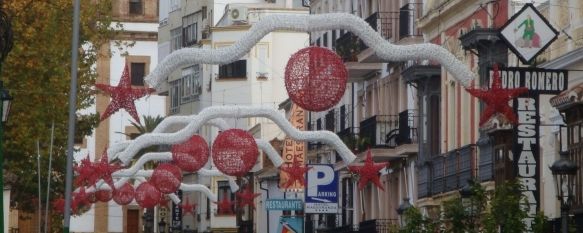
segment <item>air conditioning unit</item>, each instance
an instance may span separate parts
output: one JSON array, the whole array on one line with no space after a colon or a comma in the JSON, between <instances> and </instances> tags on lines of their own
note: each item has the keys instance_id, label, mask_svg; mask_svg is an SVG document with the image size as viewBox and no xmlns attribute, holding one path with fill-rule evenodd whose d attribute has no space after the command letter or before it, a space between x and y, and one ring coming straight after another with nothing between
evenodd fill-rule
<instances>
[{"instance_id":1,"label":"air conditioning unit","mask_svg":"<svg viewBox=\"0 0 583 233\"><path fill-rule=\"evenodd\" d=\"M247 9L246 7L242 7L238 6L229 9L229 19L234 22L248 21L247 20Z\"/></svg>"}]
</instances>

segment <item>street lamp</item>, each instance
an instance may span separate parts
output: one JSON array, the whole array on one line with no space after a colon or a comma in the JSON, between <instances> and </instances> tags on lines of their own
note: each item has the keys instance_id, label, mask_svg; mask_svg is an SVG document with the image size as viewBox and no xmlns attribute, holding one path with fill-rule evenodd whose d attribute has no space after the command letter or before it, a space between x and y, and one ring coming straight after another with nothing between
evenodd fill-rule
<instances>
[{"instance_id":1,"label":"street lamp","mask_svg":"<svg viewBox=\"0 0 583 233\"><path fill-rule=\"evenodd\" d=\"M408 197L404 197L406 198L403 198L403 202L396 210L399 216L400 216L401 226L404 226L405 222L406 222L403 215L406 211L412 207L412 206L409 201L410 200Z\"/></svg>"},{"instance_id":2,"label":"street lamp","mask_svg":"<svg viewBox=\"0 0 583 233\"><path fill-rule=\"evenodd\" d=\"M166 227L167 223L165 221L163 217L159 223L158 222L158 227L159 233L166 233Z\"/></svg>"},{"instance_id":3,"label":"street lamp","mask_svg":"<svg viewBox=\"0 0 583 233\"><path fill-rule=\"evenodd\" d=\"M474 218L473 218L477 213L478 212L477 208L474 204L472 198L475 194L475 192L472 188L474 180L468 180L467 184L460 189L459 193L461 197L462 206L464 209L467 215L467 223L472 231L474 228Z\"/></svg>"},{"instance_id":4,"label":"street lamp","mask_svg":"<svg viewBox=\"0 0 583 233\"><path fill-rule=\"evenodd\" d=\"M556 185L557 197L561 204L561 222L562 233L568 233L568 217L569 211L571 207L572 198L574 194L574 179L578 169L578 167L575 163L568 159L568 151L560 151L560 159L554 162L550 168L554 177L554 180Z\"/></svg>"}]
</instances>

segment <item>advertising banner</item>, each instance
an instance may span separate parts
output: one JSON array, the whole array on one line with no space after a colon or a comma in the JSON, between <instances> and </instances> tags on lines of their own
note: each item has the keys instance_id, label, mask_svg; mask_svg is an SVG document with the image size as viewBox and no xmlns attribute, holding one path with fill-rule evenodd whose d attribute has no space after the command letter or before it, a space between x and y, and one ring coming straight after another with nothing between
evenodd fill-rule
<instances>
[{"instance_id":1,"label":"advertising banner","mask_svg":"<svg viewBox=\"0 0 583 233\"><path fill-rule=\"evenodd\" d=\"M284 163L289 165L296 161L304 164L306 151L306 145L304 141L296 141L289 138L286 138L284 142L283 157ZM297 129L301 131L305 131L305 110L293 103L292 106L290 116L290 121L293 126ZM304 188L302 184L297 181L283 191L301 192ZM289 180L287 172L280 171L280 188Z\"/></svg>"}]
</instances>

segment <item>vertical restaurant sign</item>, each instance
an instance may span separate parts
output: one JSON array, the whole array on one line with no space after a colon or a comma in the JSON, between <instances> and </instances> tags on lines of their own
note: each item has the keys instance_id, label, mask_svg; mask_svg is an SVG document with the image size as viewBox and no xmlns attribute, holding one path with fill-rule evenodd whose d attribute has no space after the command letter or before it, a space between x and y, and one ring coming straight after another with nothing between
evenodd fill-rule
<instances>
[{"instance_id":1,"label":"vertical restaurant sign","mask_svg":"<svg viewBox=\"0 0 583 233\"><path fill-rule=\"evenodd\" d=\"M532 227L537 213L540 209L540 174L541 164L539 143L540 111L539 96L546 94L556 95L568 88L568 71L564 70L555 70L532 68L511 68L500 68L499 70L503 88L511 88L526 87L529 91L525 94L513 100L513 107L518 119L518 123L515 127L514 131L512 153L514 157L513 162L513 168L515 177L520 181L523 186L522 194L524 195L526 202L525 207L528 217L523 220L527 227L527 232L532 232ZM490 70L490 80L493 80L493 71Z\"/></svg>"},{"instance_id":2,"label":"vertical restaurant sign","mask_svg":"<svg viewBox=\"0 0 583 233\"><path fill-rule=\"evenodd\" d=\"M305 142L301 141L297 141L287 137L284 141L283 155L284 164L290 165L295 161L303 163L305 162L306 146ZM290 121L293 127L301 131L305 131L305 110L297 105L292 103L290 115ZM297 181L292 185L287 188L287 191L302 191L305 187ZM280 188L288 181L289 177L286 172L280 171Z\"/></svg>"},{"instance_id":3,"label":"vertical restaurant sign","mask_svg":"<svg viewBox=\"0 0 583 233\"><path fill-rule=\"evenodd\" d=\"M181 207L177 204L173 202L171 202L172 204L172 218L171 225L172 229L182 229L182 212ZM183 191L179 190L174 193L179 197L182 201L182 192Z\"/></svg>"}]
</instances>

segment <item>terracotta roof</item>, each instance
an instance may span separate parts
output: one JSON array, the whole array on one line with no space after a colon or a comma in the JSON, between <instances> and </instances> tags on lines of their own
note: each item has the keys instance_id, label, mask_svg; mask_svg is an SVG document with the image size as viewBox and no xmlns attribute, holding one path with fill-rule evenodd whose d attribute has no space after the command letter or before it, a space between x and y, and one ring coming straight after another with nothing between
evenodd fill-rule
<instances>
[{"instance_id":1,"label":"terracotta roof","mask_svg":"<svg viewBox=\"0 0 583 233\"><path fill-rule=\"evenodd\" d=\"M551 105L561 111L575 104L578 104L583 103L583 83L578 85L577 85L568 89L553 97L550 100Z\"/></svg>"}]
</instances>

